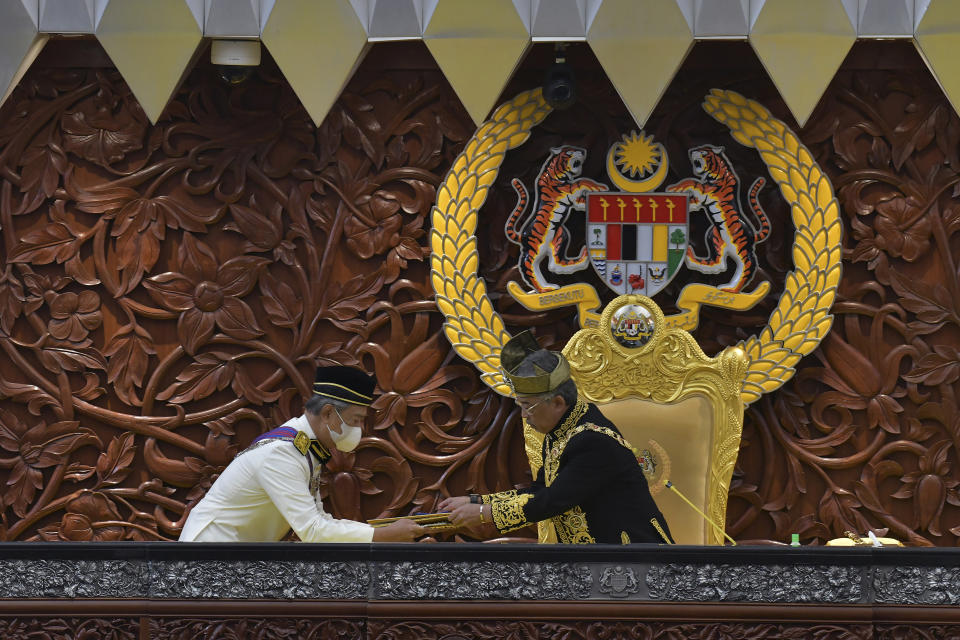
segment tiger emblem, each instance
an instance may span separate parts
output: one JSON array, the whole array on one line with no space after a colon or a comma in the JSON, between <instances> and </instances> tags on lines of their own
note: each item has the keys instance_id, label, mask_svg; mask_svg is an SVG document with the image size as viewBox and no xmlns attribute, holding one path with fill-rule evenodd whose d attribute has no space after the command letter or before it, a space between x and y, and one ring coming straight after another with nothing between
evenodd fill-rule
<instances>
[{"instance_id":1,"label":"tiger emblem","mask_svg":"<svg viewBox=\"0 0 960 640\"><path fill-rule=\"evenodd\" d=\"M740 204L739 179L721 147L702 145L689 151L694 176L667 187L668 192L688 192L690 211L701 210L708 215L712 223L705 237L708 254L706 258L697 257L692 247L688 245L685 260L689 267L703 273L714 274L726 272L728 256L734 261L735 270L730 280L719 289L733 293L741 291L751 279L757 267L755 246L767 238L770 231L769 219L757 200L757 195L765 183L764 177L757 178L749 190L749 206L757 220L756 226L743 215Z\"/></svg>"},{"instance_id":2,"label":"tiger emblem","mask_svg":"<svg viewBox=\"0 0 960 640\"><path fill-rule=\"evenodd\" d=\"M552 149L537 178L536 202L530 212L524 216L529 200L528 192L522 182L515 178L511 183L519 198L505 225L505 232L508 239L521 248L518 264L522 279L531 291L544 292L559 288L546 279L543 270L545 260L549 271L559 274L569 274L585 269L589 264L587 248L583 246L578 255L570 259L567 254L571 237L570 232L564 225L572 210L585 211L587 193L591 191L608 191L608 186L586 178L579 178L586 153L584 149L567 145Z\"/></svg>"}]
</instances>

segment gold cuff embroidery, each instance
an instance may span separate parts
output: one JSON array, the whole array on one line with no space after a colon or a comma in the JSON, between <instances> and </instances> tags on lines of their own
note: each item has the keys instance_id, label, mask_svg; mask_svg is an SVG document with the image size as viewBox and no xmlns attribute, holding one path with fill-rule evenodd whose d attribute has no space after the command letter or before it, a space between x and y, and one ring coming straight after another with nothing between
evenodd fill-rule
<instances>
[{"instance_id":1,"label":"gold cuff embroidery","mask_svg":"<svg viewBox=\"0 0 960 640\"><path fill-rule=\"evenodd\" d=\"M491 503L491 508L493 523L501 533L503 533L520 528L528 524L524 511L524 506L531 498L533 494L519 494L507 499L498 500Z\"/></svg>"},{"instance_id":2,"label":"gold cuff embroidery","mask_svg":"<svg viewBox=\"0 0 960 640\"><path fill-rule=\"evenodd\" d=\"M509 490L507 491L481 495L480 498L482 504L491 504L495 502L512 499L517 496L517 490Z\"/></svg>"}]
</instances>

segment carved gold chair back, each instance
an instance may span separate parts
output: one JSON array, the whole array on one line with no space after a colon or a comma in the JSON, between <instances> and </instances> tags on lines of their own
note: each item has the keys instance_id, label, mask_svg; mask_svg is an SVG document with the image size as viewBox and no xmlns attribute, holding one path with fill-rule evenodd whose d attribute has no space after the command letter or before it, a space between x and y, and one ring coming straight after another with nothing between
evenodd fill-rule
<instances>
[{"instance_id":1,"label":"carved gold chair back","mask_svg":"<svg viewBox=\"0 0 960 640\"><path fill-rule=\"evenodd\" d=\"M563 351L582 396L594 403L612 420L632 447L646 475L655 498L678 544L723 545L723 535L665 485L670 480L686 497L720 527L724 527L729 487L741 439L744 409L741 393L748 362L742 349L729 347L713 358L706 356L688 331L667 326L662 311L649 297L628 294L614 299L603 312L599 326L582 329L573 336ZM540 448L542 435L525 426L526 450L535 476L541 463ZM542 542L556 541L547 524L538 531Z\"/></svg>"}]
</instances>

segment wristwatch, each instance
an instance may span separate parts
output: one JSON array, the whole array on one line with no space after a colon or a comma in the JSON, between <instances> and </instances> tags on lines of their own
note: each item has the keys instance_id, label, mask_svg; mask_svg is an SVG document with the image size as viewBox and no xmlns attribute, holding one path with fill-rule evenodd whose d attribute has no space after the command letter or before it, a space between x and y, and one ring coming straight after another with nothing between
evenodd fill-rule
<instances>
[{"instance_id":1,"label":"wristwatch","mask_svg":"<svg viewBox=\"0 0 960 640\"><path fill-rule=\"evenodd\" d=\"M475 504L482 504L482 501L479 494L469 494L470 503Z\"/></svg>"}]
</instances>

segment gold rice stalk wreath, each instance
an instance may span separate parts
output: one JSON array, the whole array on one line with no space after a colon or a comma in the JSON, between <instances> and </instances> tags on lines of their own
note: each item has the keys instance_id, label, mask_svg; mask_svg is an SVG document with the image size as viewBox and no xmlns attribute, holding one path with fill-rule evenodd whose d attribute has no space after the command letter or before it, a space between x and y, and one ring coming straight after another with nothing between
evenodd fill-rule
<instances>
[{"instance_id":1,"label":"gold rice stalk wreath","mask_svg":"<svg viewBox=\"0 0 960 640\"><path fill-rule=\"evenodd\" d=\"M792 251L794 268L786 277L783 293L760 334L740 343L747 355L749 363L741 395L745 404L750 404L764 394L779 388L794 375L797 362L815 349L831 328L833 317L830 312L842 274L842 229L839 204L831 184L808 150L785 124L771 115L765 107L734 92L713 89L703 105L706 112L729 128L734 139L745 146L756 148L785 200L790 204L795 233Z\"/></svg>"},{"instance_id":2,"label":"gold rice stalk wreath","mask_svg":"<svg viewBox=\"0 0 960 640\"><path fill-rule=\"evenodd\" d=\"M715 119L728 126L734 138L744 146L756 148L788 204L796 231L792 250L795 269L788 274L779 303L761 333L739 344L750 360L741 395L746 405L785 383L794 375L796 362L814 350L832 326L831 308L841 276L841 232L839 205L829 181L793 132L760 104L731 91L713 89L702 106ZM510 338L499 315L495 311L478 270L479 260L475 235L479 211L508 151L527 141L531 128L542 122L551 111L538 88L521 94L498 108L489 121L483 123L455 161L438 191L437 202L432 211L431 255L432 281L438 306L446 319L443 331L458 354L479 368L483 382L502 395L513 395L500 372L499 354L503 344Z\"/></svg>"}]
</instances>

